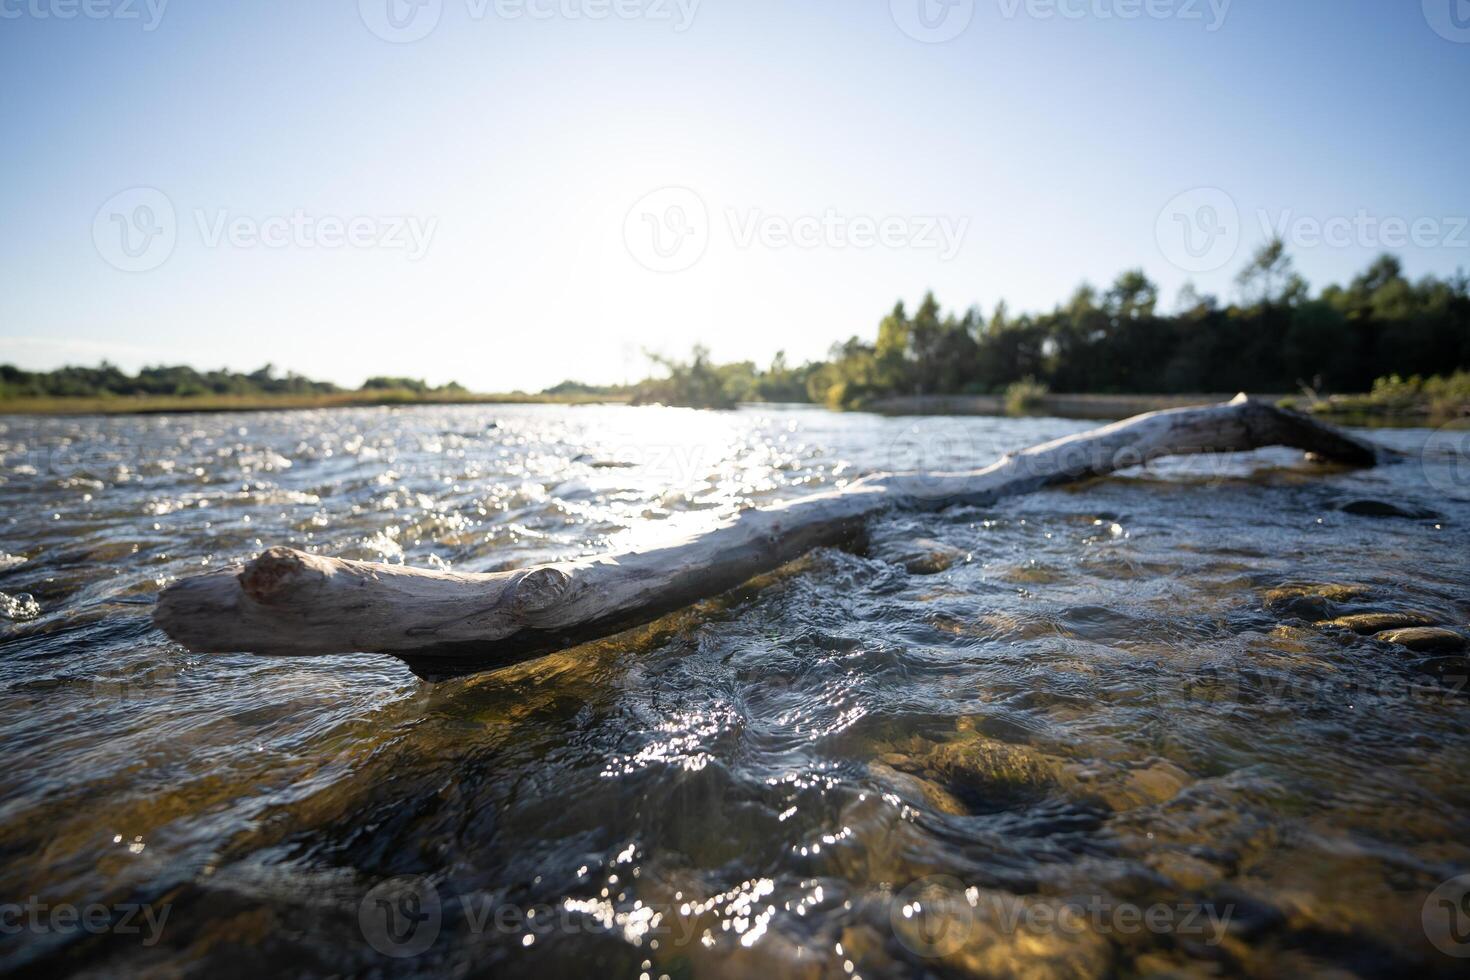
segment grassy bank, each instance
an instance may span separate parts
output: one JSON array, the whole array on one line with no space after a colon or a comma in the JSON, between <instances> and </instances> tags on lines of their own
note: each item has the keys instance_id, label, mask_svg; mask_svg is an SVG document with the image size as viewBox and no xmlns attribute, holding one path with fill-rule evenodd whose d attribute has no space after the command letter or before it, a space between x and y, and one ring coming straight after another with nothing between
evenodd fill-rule
<instances>
[{"instance_id":1,"label":"grassy bank","mask_svg":"<svg viewBox=\"0 0 1470 980\"><path fill-rule=\"evenodd\" d=\"M1365 422L1384 421L1417 421L1437 424L1470 419L1470 371L1457 371L1450 375L1424 378L1416 375L1406 378L1395 375L1377 379L1371 392L1364 394L1334 395L1324 398L1295 398L1283 400L1283 404L1337 421Z\"/></svg>"},{"instance_id":2,"label":"grassy bank","mask_svg":"<svg viewBox=\"0 0 1470 980\"><path fill-rule=\"evenodd\" d=\"M615 397L592 395L430 393L426 394L407 390L364 390L342 392L294 394L110 396L82 397L41 397L0 399L0 414L43 415L77 415L168 414L295 410L387 406L480 404L594 404L620 401Z\"/></svg>"}]
</instances>

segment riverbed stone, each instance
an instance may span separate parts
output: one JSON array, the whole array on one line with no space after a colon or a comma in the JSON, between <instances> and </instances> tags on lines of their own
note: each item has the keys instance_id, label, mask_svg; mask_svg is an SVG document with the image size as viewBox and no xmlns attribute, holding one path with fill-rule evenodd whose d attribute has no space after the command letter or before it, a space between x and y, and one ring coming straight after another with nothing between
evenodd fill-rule
<instances>
[{"instance_id":1,"label":"riverbed stone","mask_svg":"<svg viewBox=\"0 0 1470 980\"><path fill-rule=\"evenodd\" d=\"M923 776L901 771L883 762L874 762L869 765L869 773L887 788L906 800L924 805L931 810L954 816L965 815L969 812L966 807L941 785Z\"/></svg>"},{"instance_id":2,"label":"riverbed stone","mask_svg":"<svg viewBox=\"0 0 1470 980\"><path fill-rule=\"evenodd\" d=\"M1223 871L1215 865L1176 849L1154 851L1143 856L1144 863L1166 878L1176 887L1190 891L1200 891L1223 879Z\"/></svg>"},{"instance_id":3,"label":"riverbed stone","mask_svg":"<svg viewBox=\"0 0 1470 980\"><path fill-rule=\"evenodd\" d=\"M892 548L883 555L885 559L901 565L912 574L926 575L939 573L947 570L955 564L966 559L967 553L962 550L931 539L920 538L909 542L906 547Z\"/></svg>"},{"instance_id":4,"label":"riverbed stone","mask_svg":"<svg viewBox=\"0 0 1470 980\"><path fill-rule=\"evenodd\" d=\"M1464 650L1470 643L1463 633L1440 627L1415 627L1402 629L1392 629L1376 634L1376 639L1401 646L1417 652L1450 652Z\"/></svg>"},{"instance_id":5,"label":"riverbed stone","mask_svg":"<svg viewBox=\"0 0 1470 980\"><path fill-rule=\"evenodd\" d=\"M1364 635L1381 633L1385 631L1433 626L1438 622L1435 618L1419 612L1407 611L1384 611L1382 612L1367 612L1342 616L1318 623L1319 626L1331 626L1350 630Z\"/></svg>"},{"instance_id":6,"label":"riverbed stone","mask_svg":"<svg viewBox=\"0 0 1470 980\"><path fill-rule=\"evenodd\" d=\"M1374 589L1368 585L1355 583L1305 583L1284 585L1270 590L1266 593L1267 603L1305 596L1316 596L1335 601L1348 601L1365 597L1373 594Z\"/></svg>"},{"instance_id":7,"label":"riverbed stone","mask_svg":"<svg viewBox=\"0 0 1470 980\"><path fill-rule=\"evenodd\" d=\"M1370 597L1376 592L1369 586L1353 583L1302 583L1284 585L1268 590L1265 594L1265 606L1277 615L1294 617L1313 621L1331 618L1334 614L1335 604L1352 602Z\"/></svg>"},{"instance_id":8,"label":"riverbed stone","mask_svg":"<svg viewBox=\"0 0 1470 980\"><path fill-rule=\"evenodd\" d=\"M1410 505L1402 505L1375 499L1359 499L1343 503L1339 509L1343 512L1359 516L1374 517L1385 517L1411 519L1429 519L1439 516L1432 511Z\"/></svg>"},{"instance_id":9,"label":"riverbed stone","mask_svg":"<svg viewBox=\"0 0 1470 980\"><path fill-rule=\"evenodd\" d=\"M947 787L951 793L974 810L1000 809L1041 798L1056 787L1060 766L1056 761L1029 747L1003 742L972 733L937 746L923 758L924 771Z\"/></svg>"},{"instance_id":10,"label":"riverbed stone","mask_svg":"<svg viewBox=\"0 0 1470 980\"><path fill-rule=\"evenodd\" d=\"M910 885L891 899L889 919L898 946L909 958L939 965L945 974L972 977L1105 977L1116 968L1113 945L1093 928L1082 905L1050 897L1020 895L932 879Z\"/></svg>"},{"instance_id":11,"label":"riverbed stone","mask_svg":"<svg viewBox=\"0 0 1470 980\"><path fill-rule=\"evenodd\" d=\"M1070 783L1069 789L1084 797L1100 802L1116 813L1164 803L1172 799L1194 782L1188 772L1168 760L1154 759L1142 764L1121 764L1104 761L1070 764L1065 767L1065 782Z\"/></svg>"}]
</instances>

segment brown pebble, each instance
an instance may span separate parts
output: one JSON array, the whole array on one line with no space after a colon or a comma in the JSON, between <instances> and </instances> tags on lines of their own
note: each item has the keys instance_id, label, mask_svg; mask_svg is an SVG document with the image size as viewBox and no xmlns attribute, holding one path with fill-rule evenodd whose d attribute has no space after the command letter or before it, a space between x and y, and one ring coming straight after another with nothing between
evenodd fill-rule
<instances>
[{"instance_id":1,"label":"brown pebble","mask_svg":"<svg viewBox=\"0 0 1470 980\"><path fill-rule=\"evenodd\" d=\"M1375 634L1390 630L1432 626L1436 624L1435 619L1421 613L1413 612L1374 612L1342 616L1319 624L1319 626L1333 626L1350 630L1362 634Z\"/></svg>"},{"instance_id":2,"label":"brown pebble","mask_svg":"<svg viewBox=\"0 0 1470 980\"><path fill-rule=\"evenodd\" d=\"M1452 630L1436 627L1417 627L1413 628L1390 630L1378 633L1376 639L1406 647L1412 650L1426 652L1442 652L1463 650L1467 645L1467 638L1460 633Z\"/></svg>"},{"instance_id":3,"label":"brown pebble","mask_svg":"<svg viewBox=\"0 0 1470 980\"><path fill-rule=\"evenodd\" d=\"M1275 603L1295 598L1306 597L1318 597L1335 601L1345 601L1366 597L1372 594L1372 588L1358 584L1339 584L1300 584L1283 586L1269 590L1266 594L1266 602Z\"/></svg>"},{"instance_id":4,"label":"brown pebble","mask_svg":"<svg viewBox=\"0 0 1470 980\"><path fill-rule=\"evenodd\" d=\"M1285 615L1308 620L1330 619L1335 613L1335 604L1368 598L1372 593L1371 589L1364 585L1340 584L1300 584L1283 586L1271 589L1265 593L1265 605L1279 615Z\"/></svg>"}]
</instances>

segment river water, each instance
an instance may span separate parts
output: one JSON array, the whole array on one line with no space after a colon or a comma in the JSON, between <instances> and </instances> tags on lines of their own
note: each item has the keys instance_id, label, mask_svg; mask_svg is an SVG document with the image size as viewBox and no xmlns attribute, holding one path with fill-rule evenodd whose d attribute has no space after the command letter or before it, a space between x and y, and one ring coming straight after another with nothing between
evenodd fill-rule
<instances>
[{"instance_id":1,"label":"river water","mask_svg":"<svg viewBox=\"0 0 1470 980\"><path fill-rule=\"evenodd\" d=\"M1456 974L1470 948L1470 907L1449 880L1470 870L1470 708L1464 655L1417 653L1318 620L1373 610L1463 629L1470 614L1470 472L1461 440L1419 429L1371 433L1410 455L1370 472L1316 466L1285 450L1171 463L996 505L884 519L864 554L829 550L652 626L510 669L429 686L390 657L296 659L190 655L150 626L151 601L166 583L283 544L345 557L482 571L635 546L679 526L896 468L964 468L1092 424L1054 419L896 419L781 408L715 414L666 409L475 406L132 418L0 419L0 727L11 760L0 773L0 963L35 975L435 974L641 977L1004 975ZM1341 509L1355 500L1388 501L1414 516L1378 516Z\"/></svg>"}]
</instances>

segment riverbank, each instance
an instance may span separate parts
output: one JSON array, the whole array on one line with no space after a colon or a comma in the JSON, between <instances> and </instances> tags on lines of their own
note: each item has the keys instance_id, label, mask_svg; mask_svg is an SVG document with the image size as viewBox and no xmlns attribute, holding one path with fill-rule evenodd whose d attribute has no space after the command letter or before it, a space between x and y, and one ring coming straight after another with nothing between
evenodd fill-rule
<instances>
[{"instance_id":1,"label":"riverbank","mask_svg":"<svg viewBox=\"0 0 1470 980\"><path fill-rule=\"evenodd\" d=\"M21 398L0 400L0 415L128 415L276 411L389 406L480 404L492 405L517 404L549 404L568 405L622 403L624 399L602 395L558 395L515 393L504 394L420 393L404 390L368 390L298 395L274 394L244 395L65 397Z\"/></svg>"},{"instance_id":2,"label":"riverbank","mask_svg":"<svg viewBox=\"0 0 1470 980\"><path fill-rule=\"evenodd\" d=\"M53 397L0 399L0 415L50 416L210 414L230 412L259 412L397 406L490 405L574 405L627 404L628 399L610 395L501 393L497 394L437 394L395 390L293 395ZM1233 393L1198 393L1194 394L1047 394L1034 399L1026 415L1098 421L1115 420L1147 412L1229 401ZM1266 394L1257 397L1307 412L1338 425L1401 427L1443 423L1443 418L1414 410L1392 411L1381 405L1364 406L1369 396L1342 396L1306 405L1293 396ZM899 397L876 400L863 406L862 410L887 416L1010 416L1004 395L936 395ZM767 403L752 402L741 405L758 408Z\"/></svg>"},{"instance_id":3,"label":"riverbank","mask_svg":"<svg viewBox=\"0 0 1470 980\"><path fill-rule=\"evenodd\" d=\"M1458 371L1446 376L1400 378L1394 375L1378 379L1369 393L1331 396L1309 400L1288 399L1286 405L1335 422L1362 425L1428 424L1433 425L1458 424L1470 425L1470 372Z\"/></svg>"},{"instance_id":4,"label":"riverbank","mask_svg":"<svg viewBox=\"0 0 1470 980\"><path fill-rule=\"evenodd\" d=\"M488 405L554 404L558 405L625 404L626 399L604 395L492 394L422 394L408 391L390 390L296 395L51 397L0 400L0 415L133 415L272 411L391 406L481 404ZM1154 410L1203 405L1229 400L1229 394L1150 395L1047 395L1040 397L1027 414L1090 420L1118 419ZM885 415L942 415L977 416L1008 415L1005 396L936 395L882 399L864 406L864 410ZM1273 401L1282 396L1269 395Z\"/></svg>"},{"instance_id":5,"label":"riverbank","mask_svg":"<svg viewBox=\"0 0 1470 980\"><path fill-rule=\"evenodd\" d=\"M1045 394L1034 399L1028 414L1079 419L1117 419L1152 411L1217 403L1230 400L1235 393L1200 393L1196 394ZM868 410L885 415L955 415L970 416L1007 415L1006 398L1002 395L938 395L889 398L874 401L865 406ZM1258 396L1274 402L1285 396L1269 394Z\"/></svg>"}]
</instances>

